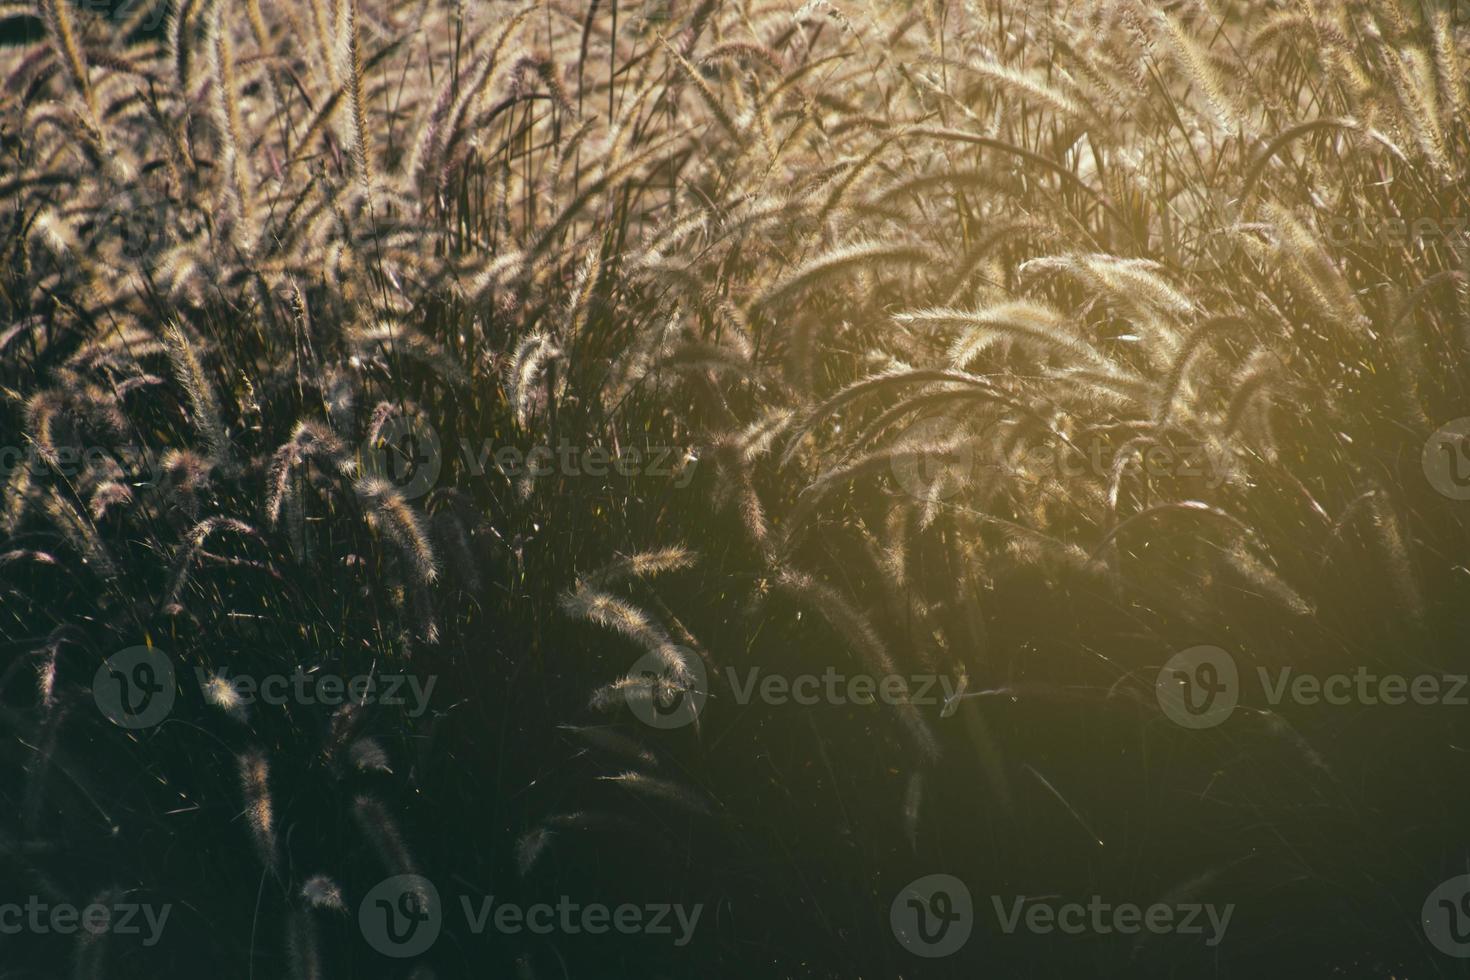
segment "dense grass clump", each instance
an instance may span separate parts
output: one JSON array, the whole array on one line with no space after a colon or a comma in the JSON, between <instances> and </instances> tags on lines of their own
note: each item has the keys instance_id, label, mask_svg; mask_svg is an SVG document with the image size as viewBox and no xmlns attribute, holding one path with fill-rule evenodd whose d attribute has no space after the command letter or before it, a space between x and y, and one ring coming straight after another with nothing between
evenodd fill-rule
<instances>
[{"instance_id":1,"label":"dense grass clump","mask_svg":"<svg viewBox=\"0 0 1470 980\"><path fill-rule=\"evenodd\" d=\"M1470 453L1435 432L1470 411L1470 217L1465 16L1408 0L935 2L464 3L441 0L199 0L100 7L44 0L0 6L16 42L0 50L0 596L0 878L8 893L79 905L118 894L175 909L161 942L48 933L1 937L2 976L465 976L1453 976L1460 963L1433 948L1419 919L1426 895L1467 866L1470 707L1268 700L1256 672L1441 676L1467 672L1470 523L1458 476ZM468 929L459 899L679 904L705 910L687 945L654 935L541 935ZM1054 898L1234 905L1226 937L1003 932L994 908ZM975 937L952 957L921 961L893 936L889 907L907 882L936 871L962 878L975 898ZM443 935L421 957L385 959L358 929L358 906L387 875L428 877L447 906ZM1162 711L1154 683L1171 656L1200 644L1222 648L1240 670L1240 705L1223 725L1190 730ZM177 673L173 710L159 724L128 730L98 709L105 660L137 646L166 652ZM413 677L417 704L242 701L228 676ZM746 703L728 679L749 672L905 678L881 703ZM649 710L699 696L690 725L648 726Z\"/></svg>"}]
</instances>

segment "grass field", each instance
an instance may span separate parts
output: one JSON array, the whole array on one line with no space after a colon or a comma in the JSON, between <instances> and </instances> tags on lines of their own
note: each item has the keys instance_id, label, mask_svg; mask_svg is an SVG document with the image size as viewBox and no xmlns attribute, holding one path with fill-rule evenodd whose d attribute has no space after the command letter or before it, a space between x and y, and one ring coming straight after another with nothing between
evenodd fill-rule
<instances>
[{"instance_id":1,"label":"grass field","mask_svg":"<svg viewBox=\"0 0 1470 980\"><path fill-rule=\"evenodd\" d=\"M0 918L0 977L825 978L1470 976L1470 80L1470 9L1461 3L1369 0L745 0L466 0L0 1Z\"/></svg>"}]
</instances>

